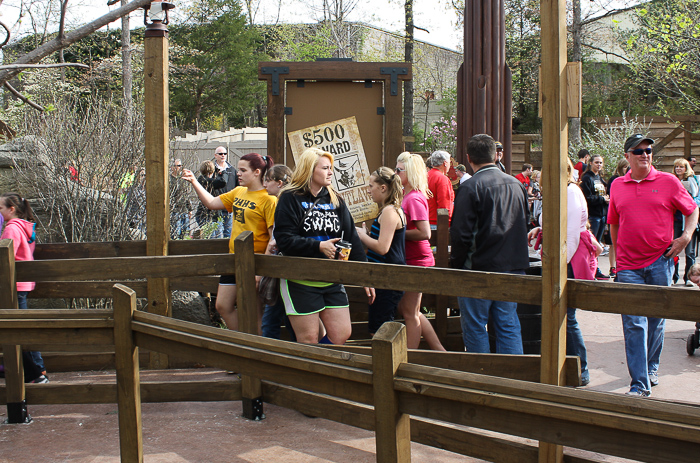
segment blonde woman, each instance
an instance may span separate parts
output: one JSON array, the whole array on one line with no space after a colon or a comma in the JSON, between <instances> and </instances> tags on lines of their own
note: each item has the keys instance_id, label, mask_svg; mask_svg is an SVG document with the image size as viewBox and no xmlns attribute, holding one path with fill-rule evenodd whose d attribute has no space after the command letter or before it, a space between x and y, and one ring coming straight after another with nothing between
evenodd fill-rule
<instances>
[{"instance_id":1,"label":"blonde woman","mask_svg":"<svg viewBox=\"0 0 700 463\"><path fill-rule=\"evenodd\" d=\"M674 173L681 182L692 198L697 198L700 192L700 186L694 172L689 163L685 158L679 158L674 161ZM685 269L683 277L685 285L689 287L693 286L688 277L688 270L695 264L695 260L697 248L698 235L697 231L694 231L690 241L686 247L685 252ZM681 236L684 228L684 217L677 211L674 217L674 239ZM676 284L680 278L679 271L679 261L676 261L674 268L673 283Z\"/></svg>"},{"instance_id":2,"label":"blonde woman","mask_svg":"<svg viewBox=\"0 0 700 463\"><path fill-rule=\"evenodd\" d=\"M289 183L280 194L275 215L274 237L279 250L283 255L324 259L334 259L336 255L336 244L341 238L352 243L349 260L366 261L364 250L356 231L352 217L345 203L332 187L333 165L334 158L332 154L315 148L310 148L303 152L299 158ZM290 280L280 279L280 289L286 312L299 342L310 344L319 343L344 344L351 334L351 324L348 299L343 285L316 281ZM365 288L371 304L374 298L374 289ZM325 336L320 336L319 319L327 331Z\"/></svg>"},{"instance_id":3,"label":"blonde woman","mask_svg":"<svg viewBox=\"0 0 700 463\"><path fill-rule=\"evenodd\" d=\"M424 163L421 156L404 152L398 157L395 170L404 188L404 196L402 202L402 208L406 218L405 247L407 264L416 266L429 267L434 266L435 262L429 242L431 231L429 221L428 200L428 182ZM398 306L398 310L405 320L408 348L418 348L422 336L426 341L429 347L434 350L445 350L441 344L432 326L425 316L419 312L423 293L406 291Z\"/></svg>"},{"instance_id":4,"label":"blonde woman","mask_svg":"<svg viewBox=\"0 0 700 463\"><path fill-rule=\"evenodd\" d=\"M364 246L368 249L367 254L368 262L405 265L405 236L406 224L404 215L401 205L403 197L403 190L401 180L395 172L386 167L381 167L371 174L368 189L373 201L378 205L379 214L368 230L363 227L357 229L360 238ZM376 333L382 324L393 320L398 305L403 296L403 291L399 291L387 289L377 289L375 302L369 306L368 319L368 328L370 335Z\"/></svg>"}]
</instances>

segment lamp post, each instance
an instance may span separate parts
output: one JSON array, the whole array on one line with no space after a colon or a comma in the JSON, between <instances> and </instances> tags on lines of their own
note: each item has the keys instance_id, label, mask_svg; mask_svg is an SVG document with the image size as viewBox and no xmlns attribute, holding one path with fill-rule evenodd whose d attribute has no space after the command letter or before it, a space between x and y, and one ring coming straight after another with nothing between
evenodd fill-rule
<instances>
[{"instance_id":1,"label":"lamp post","mask_svg":"<svg viewBox=\"0 0 700 463\"><path fill-rule=\"evenodd\" d=\"M168 10L174 8L173 4L160 1L155 1L144 8L145 37L144 50L145 150L146 176L147 256L167 256L170 233L169 188L169 138L168 51ZM170 286L168 278L148 278L147 283L148 312L171 317L172 311ZM150 369L167 368L168 364L167 354L151 353L149 365Z\"/></svg>"}]
</instances>

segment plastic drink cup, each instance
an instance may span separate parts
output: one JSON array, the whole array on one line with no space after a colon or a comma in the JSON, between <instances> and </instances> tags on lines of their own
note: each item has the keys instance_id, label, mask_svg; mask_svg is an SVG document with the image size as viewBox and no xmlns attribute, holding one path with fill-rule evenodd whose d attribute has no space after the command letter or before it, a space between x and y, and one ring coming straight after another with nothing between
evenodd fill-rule
<instances>
[{"instance_id":1,"label":"plastic drink cup","mask_svg":"<svg viewBox=\"0 0 700 463\"><path fill-rule=\"evenodd\" d=\"M350 252L351 252L352 244L347 241L341 240L335 243L336 248L335 259L338 260L342 260L346 261L349 260Z\"/></svg>"}]
</instances>

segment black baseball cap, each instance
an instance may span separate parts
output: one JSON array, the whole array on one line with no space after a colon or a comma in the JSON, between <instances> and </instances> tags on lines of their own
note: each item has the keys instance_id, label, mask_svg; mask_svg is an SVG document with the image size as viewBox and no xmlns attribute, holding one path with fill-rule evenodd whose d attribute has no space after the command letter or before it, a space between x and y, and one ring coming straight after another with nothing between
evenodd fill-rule
<instances>
[{"instance_id":1,"label":"black baseball cap","mask_svg":"<svg viewBox=\"0 0 700 463\"><path fill-rule=\"evenodd\" d=\"M628 138L625 142L624 147L624 151L626 152L637 147L640 143L647 141L650 145L654 143L654 140L645 136L641 134L634 134Z\"/></svg>"}]
</instances>

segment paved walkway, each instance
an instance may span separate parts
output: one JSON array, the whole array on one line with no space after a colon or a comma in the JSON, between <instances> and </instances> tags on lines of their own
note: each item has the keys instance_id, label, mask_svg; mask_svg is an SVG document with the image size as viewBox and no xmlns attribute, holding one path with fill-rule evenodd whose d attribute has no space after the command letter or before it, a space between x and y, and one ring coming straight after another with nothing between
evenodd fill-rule
<instances>
[{"instance_id":1,"label":"paved walkway","mask_svg":"<svg viewBox=\"0 0 700 463\"><path fill-rule=\"evenodd\" d=\"M598 391L624 393L628 391L630 379L627 370L625 355L621 316L616 314L600 313L578 310L577 315L587 347L589 368L591 372L591 382L587 388ZM700 349L696 351L696 355L688 356L686 352L686 342L688 335L695 331L694 322L671 320L667 320L666 325L664 347L662 353L659 372L659 385L652 388L652 397L662 399L691 402L700 404ZM602 271L607 274L609 269L609 262L607 256L599 257L599 264ZM700 304L700 289L695 286L687 290L698 291L698 301ZM681 257L681 269L684 269L684 259ZM682 280L676 287L684 287Z\"/></svg>"}]
</instances>

